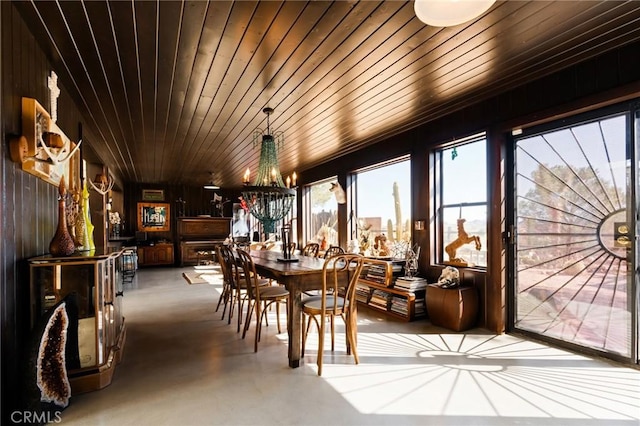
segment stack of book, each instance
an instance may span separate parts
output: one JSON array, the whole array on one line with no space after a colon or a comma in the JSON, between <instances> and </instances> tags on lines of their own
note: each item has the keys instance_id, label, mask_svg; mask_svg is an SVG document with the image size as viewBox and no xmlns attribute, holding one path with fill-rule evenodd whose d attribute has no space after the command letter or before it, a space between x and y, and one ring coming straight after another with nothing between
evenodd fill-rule
<instances>
[{"instance_id":1,"label":"stack of book","mask_svg":"<svg viewBox=\"0 0 640 426\"><path fill-rule=\"evenodd\" d=\"M426 309L425 298L424 294L422 294L418 296L417 295L414 304L414 313L415 317L419 317L427 315L426 314Z\"/></svg>"},{"instance_id":2,"label":"stack of book","mask_svg":"<svg viewBox=\"0 0 640 426\"><path fill-rule=\"evenodd\" d=\"M379 308L386 311L388 306L388 299L389 295L386 293L379 290L374 290L371 296L369 303L370 306Z\"/></svg>"},{"instance_id":3,"label":"stack of book","mask_svg":"<svg viewBox=\"0 0 640 426\"><path fill-rule=\"evenodd\" d=\"M392 296L390 310L403 316L409 315L407 298L399 296ZM421 317L426 315L424 294L416 297L414 305L414 317Z\"/></svg>"},{"instance_id":4,"label":"stack of book","mask_svg":"<svg viewBox=\"0 0 640 426\"><path fill-rule=\"evenodd\" d=\"M371 290L369 287L363 284L357 283L356 285L355 296L357 301L365 304L368 303Z\"/></svg>"},{"instance_id":5,"label":"stack of book","mask_svg":"<svg viewBox=\"0 0 640 426\"><path fill-rule=\"evenodd\" d=\"M408 315L408 306L407 299L399 296L394 296L392 297L391 306L391 311L397 313L401 315L406 316Z\"/></svg>"},{"instance_id":6,"label":"stack of book","mask_svg":"<svg viewBox=\"0 0 640 426\"><path fill-rule=\"evenodd\" d=\"M426 279L421 277L409 277L404 276L396 278L394 288L406 290L413 292L420 290L426 289L428 283Z\"/></svg>"},{"instance_id":7,"label":"stack of book","mask_svg":"<svg viewBox=\"0 0 640 426\"><path fill-rule=\"evenodd\" d=\"M366 280L382 284L386 284L386 271L383 265L368 265L363 271L361 277Z\"/></svg>"},{"instance_id":8,"label":"stack of book","mask_svg":"<svg viewBox=\"0 0 640 426\"><path fill-rule=\"evenodd\" d=\"M392 268L392 272L394 279L402 275L404 271L405 260L394 260L392 262L391 260Z\"/></svg>"}]
</instances>

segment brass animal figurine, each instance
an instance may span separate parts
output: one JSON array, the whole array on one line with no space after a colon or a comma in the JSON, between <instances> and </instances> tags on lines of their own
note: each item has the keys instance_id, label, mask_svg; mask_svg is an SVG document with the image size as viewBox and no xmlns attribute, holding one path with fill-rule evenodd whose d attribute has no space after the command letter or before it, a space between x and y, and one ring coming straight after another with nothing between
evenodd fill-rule
<instances>
[{"instance_id":1,"label":"brass animal figurine","mask_svg":"<svg viewBox=\"0 0 640 426\"><path fill-rule=\"evenodd\" d=\"M476 250L481 250L481 242L479 236L469 236L467 232L465 231L464 226L465 219L461 218L457 220L457 227L458 237L445 247L445 251L449 257L449 263L458 265L467 266L468 262L462 258L457 258L456 255L457 249L466 244L474 242Z\"/></svg>"},{"instance_id":2,"label":"brass animal figurine","mask_svg":"<svg viewBox=\"0 0 640 426\"><path fill-rule=\"evenodd\" d=\"M377 253L378 256L387 256L390 254L389 249L387 246L387 237L383 234L376 236L374 240L374 248Z\"/></svg>"}]
</instances>

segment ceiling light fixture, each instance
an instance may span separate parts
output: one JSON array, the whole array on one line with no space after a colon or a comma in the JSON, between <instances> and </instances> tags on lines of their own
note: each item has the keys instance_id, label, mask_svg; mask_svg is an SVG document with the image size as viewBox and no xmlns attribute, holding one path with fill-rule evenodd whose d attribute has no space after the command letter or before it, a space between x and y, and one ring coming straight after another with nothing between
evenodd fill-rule
<instances>
[{"instance_id":1,"label":"ceiling light fixture","mask_svg":"<svg viewBox=\"0 0 640 426\"><path fill-rule=\"evenodd\" d=\"M423 22L428 25L436 27L445 27L458 25L476 18L485 13L495 2L495 0L415 0L414 5L414 10L417 17Z\"/></svg>"},{"instance_id":2,"label":"ceiling light fixture","mask_svg":"<svg viewBox=\"0 0 640 426\"><path fill-rule=\"evenodd\" d=\"M242 193L243 199L247 204L252 215L262 223L265 234L275 233L275 222L283 219L290 210L297 191L291 188L296 186L297 177L295 173L286 179L286 186L283 180L280 171L277 158L278 150L284 143L284 132L276 132L271 135L269 117L274 112L272 108L267 107L262 110L267 116L267 130L255 129L253 136L253 142L254 148L261 141L261 151L258 170L254 184L250 186L250 168L246 171L243 177L244 187Z\"/></svg>"},{"instance_id":3,"label":"ceiling light fixture","mask_svg":"<svg viewBox=\"0 0 640 426\"><path fill-rule=\"evenodd\" d=\"M214 179L214 174L213 172L209 172L210 176L210 178L209 182L204 185L204 189L216 190L221 188L219 187L221 186L216 185Z\"/></svg>"}]
</instances>

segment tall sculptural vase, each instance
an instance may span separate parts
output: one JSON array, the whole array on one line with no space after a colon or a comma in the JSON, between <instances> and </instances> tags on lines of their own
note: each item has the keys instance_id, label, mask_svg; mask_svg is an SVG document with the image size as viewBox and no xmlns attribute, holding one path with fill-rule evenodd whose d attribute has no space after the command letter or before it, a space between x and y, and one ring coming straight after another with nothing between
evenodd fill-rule
<instances>
[{"instance_id":1,"label":"tall sculptural vase","mask_svg":"<svg viewBox=\"0 0 640 426\"><path fill-rule=\"evenodd\" d=\"M84 221L84 226L83 245L83 250L87 251L91 251L95 250L94 235L93 237L94 226L91 221L90 209L89 204L89 194L86 182L86 179L83 184L82 195L83 204L82 205L82 214Z\"/></svg>"},{"instance_id":2,"label":"tall sculptural vase","mask_svg":"<svg viewBox=\"0 0 640 426\"><path fill-rule=\"evenodd\" d=\"M64 177L62 177L59 186L58 209L58 223L55 235L51 241L49 247L49 251L54 257L68 256L74 253L75 249L75 244L68 230L66 218L65 199L65 194L66 190L65 186Z\"/></svg>"}]
</instances>

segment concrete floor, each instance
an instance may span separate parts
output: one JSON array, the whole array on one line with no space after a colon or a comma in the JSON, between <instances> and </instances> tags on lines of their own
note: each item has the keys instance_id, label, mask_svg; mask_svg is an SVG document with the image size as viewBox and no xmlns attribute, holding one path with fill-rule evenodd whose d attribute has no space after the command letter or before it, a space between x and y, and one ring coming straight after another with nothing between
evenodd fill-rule
<instances>
[{"instance_id":1,"label":"concrete floor","mask_svg":"<svg viewBox=\"0 0 640 426\"><path fill-rule=\"evenodd\" d=\"M124 309L128 333L123 360L117 367L112 384L102 390L72 397L70 405L62 414L62 425L452 425L640 425L640 371L581 356L509 335L495 336L480 329L465 333L455 333L431 326L427 320L404 324L361 308L359 314L358 345L360 364L354 365L352 356L346 356L342 328L338 332L338 340L335 354L326 351L322 378L316 375L316 339L311 336L301 368L292 369L287 366L286 333L278 335L272 315L270 326L264 328L258 354L253 351L253 327L245 340L214 311L221 288L220 283L188 285L181 274L194 268L155 268L139 270L133 283L125 286Z\"/></svg>"}]
</instances>

